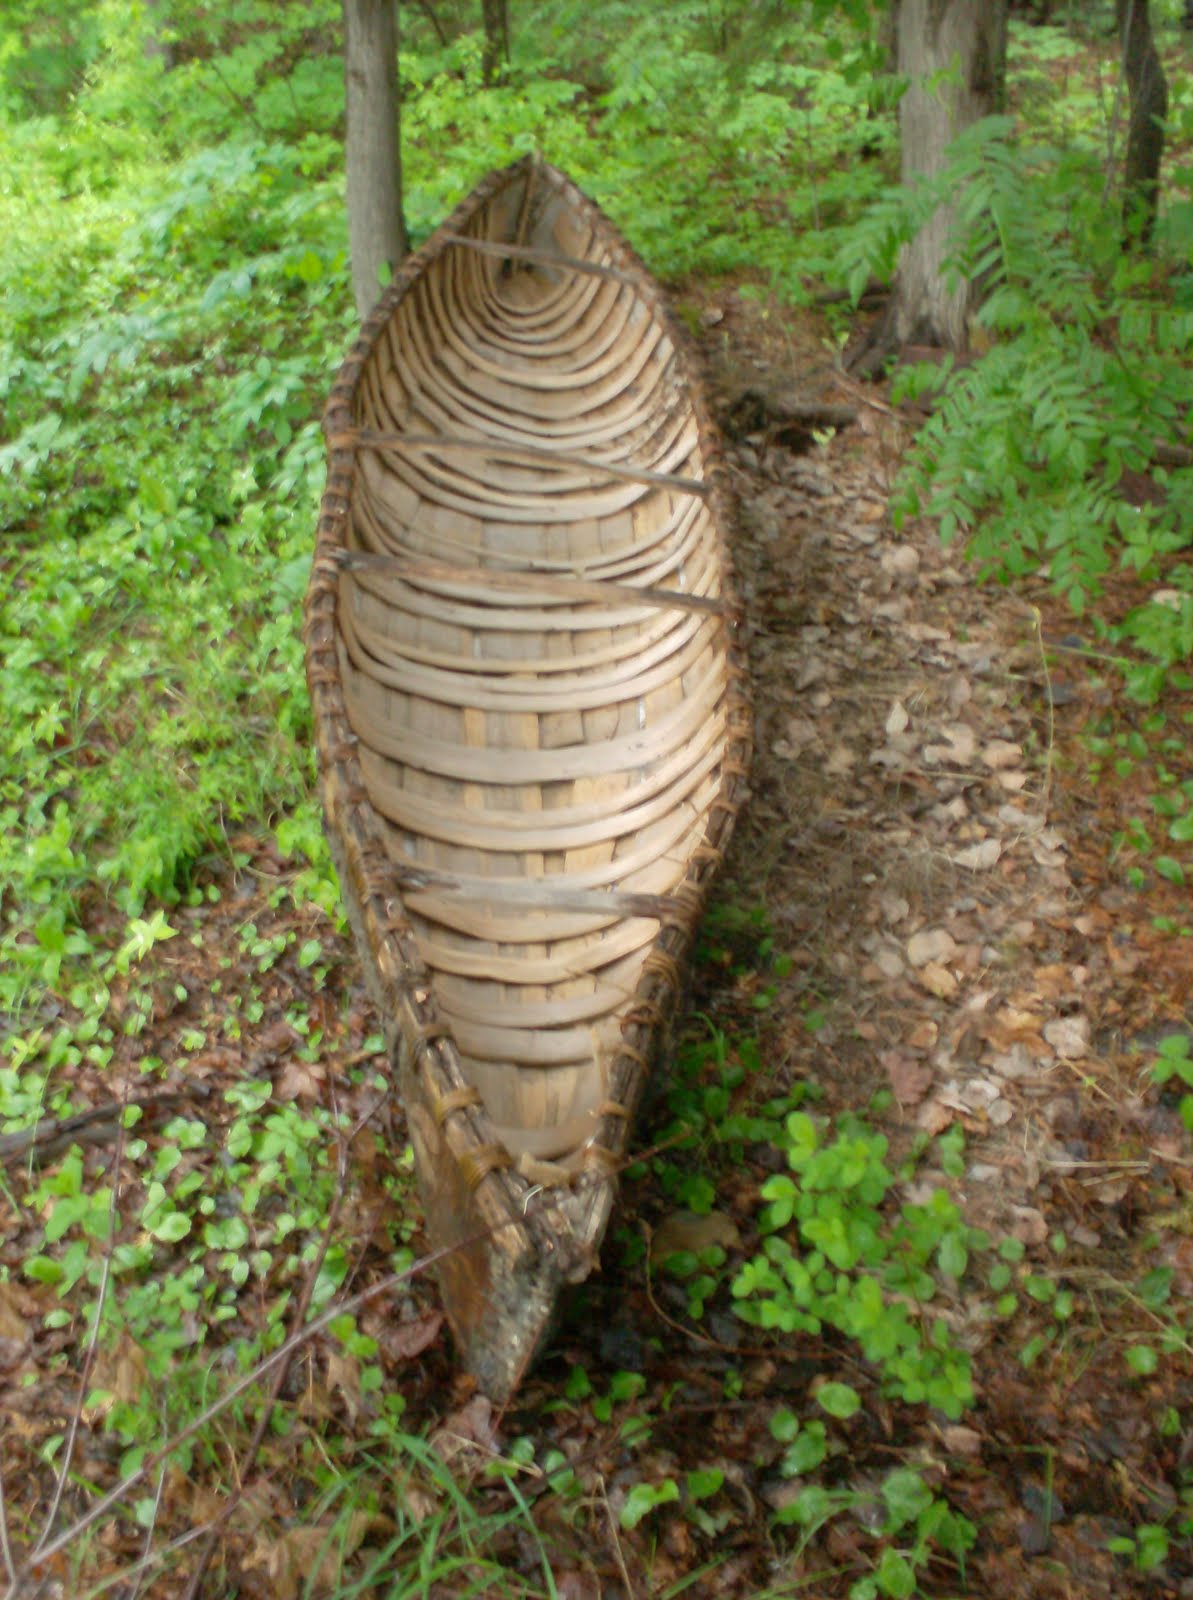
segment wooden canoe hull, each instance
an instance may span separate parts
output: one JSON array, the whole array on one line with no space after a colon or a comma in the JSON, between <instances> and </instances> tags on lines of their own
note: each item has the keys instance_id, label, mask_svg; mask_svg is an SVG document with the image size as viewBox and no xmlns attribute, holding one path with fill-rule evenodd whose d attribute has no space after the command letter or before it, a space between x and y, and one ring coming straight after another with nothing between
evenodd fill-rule
<instances>
[{"instance_id":1,"label":"wooden canoe hull","mask_svg":"<svg viewBox=\"0 0 1193 1600\"><path fill-rule=\"evenodd\" d=\"M327 831L366 975L388 1030L433 1246L453 1247L438 1269L443 1300L465 1366L496 1400L511 1395L546 1336L561 1287L593 1270L638 1101L678 995L684 956L744 792L750 730L736 648L725 476L696 365L653 280L597 208L558 171L532 159L490 176L405 265L366 323L334 386L325 416L330 462L306 611L307 661Z\"/></svg>"}]
</instances>

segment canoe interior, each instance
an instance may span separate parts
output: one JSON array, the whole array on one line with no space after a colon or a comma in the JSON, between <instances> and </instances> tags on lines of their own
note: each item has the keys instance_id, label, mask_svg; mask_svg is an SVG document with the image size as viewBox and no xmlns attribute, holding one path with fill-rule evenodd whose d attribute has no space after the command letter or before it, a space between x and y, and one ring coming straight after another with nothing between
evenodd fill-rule
<instances>
[{"instance_id":1,"label":"canoe interior","mask_svg":"<svg viewBox=\"0 0 1193 1600\"><path fill-rule=\"evenodd\" d=\"M485 1337L516 1345L540 1338L558 1281L588 1271L609 1211L609 1172L619 1164L658 1026L674 1000L679 961L739 800L748 737L734 658L721 470L693 368L652 281L600 212L555 170L531 160L490 178L406 266L367 324L334 389L325 420L332 457L308 609L308 656L329 832L374 989L393 1028L433 1240L498 1228L445 1265L445 1298L466 1354L479 1337L456 1302L481 1302ZM530 1351L472 1358L491 1391L509 1388ZM531 1335L501 1324L538 1319Z\"/></svg>"}]
</instances>

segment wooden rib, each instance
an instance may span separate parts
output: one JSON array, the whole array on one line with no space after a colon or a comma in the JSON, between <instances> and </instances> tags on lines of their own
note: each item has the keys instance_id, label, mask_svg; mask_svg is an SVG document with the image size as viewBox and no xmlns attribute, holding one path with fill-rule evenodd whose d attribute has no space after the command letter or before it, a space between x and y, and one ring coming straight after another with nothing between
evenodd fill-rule
<instances>
[{"instance_id":1,"label":"wooden rib","mask_svg":"<svg viewBox=\"0 0 1193 1600\"><path fill-rule=\"evenodd\" d=\"M600 742L588 742L562 750L513 752L499 747L468 748L448 740L413 733L401 726L385 727L363 707L358 685L349 680L345 684L348 717L354 732L373 750L427 771L467 782L495 784L538 784L596 776L612 771L642 768L669 755L694 736L703 720L712 714L723 693L723 681L718 662L710 661L704 680L687 694L679 709L632 734Z\"/></svg>"},{"instance_id":2,"label":"wooden rib","mask_svg":"<svg viewBox=\"0 0 1193 1600\"><path fill-rule=\"evenodd\" d=\"M447 842L501 852L521 852L530 834L548 850L561 851L621 836L647 826L682 802L694 787L711 773L721 759L722 720L711 719L708 741L682 750L675 764L690 762L677 779L669 774L667 787L655 790L654 781L636 784L599 806L573 807L550 814L486 810L477 816L425 801L377 771L368 752L364 767L380 810L399 828L415 831Z\"/></svg>"},{"instance_id":3,"label":"wooden rib","mask_svg":"<svg viewBox=\"0 0 1193 1600\"><path fill-rule=\"evenodd\" d=\"M439 972L530 986L550 985L599 972L604 966L651 946L658 931L658 923L653 918L620 922L610 937L599 944L578 940L580 947L545 956L501 955L481 947L451 946L427 935L420 939L420 950L427 965Z\"/></svg>"},{"instance_id":4,"label":"wooden rib","mask_svg":"<svg viewBox=\"0 0 1193 1600\"><path fill-rule=\"evenodd\" d=\"M677 913L680 903L666 895L573 887L566 883L555 884L547 878L537 880L469 878L406 864L393 873L393 882L406 894L419 897L423 905L437 904L436 897L445 895L464 897L470 906L490 904L528 909L664 919Z\"/></svg>"}]
</instances>

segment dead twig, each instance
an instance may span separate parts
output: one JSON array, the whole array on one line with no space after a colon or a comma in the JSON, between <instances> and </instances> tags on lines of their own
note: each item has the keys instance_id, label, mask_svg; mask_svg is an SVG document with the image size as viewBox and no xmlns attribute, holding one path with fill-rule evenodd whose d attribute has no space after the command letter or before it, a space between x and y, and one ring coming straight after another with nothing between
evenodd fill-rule
<instances>
[{"instance_id":1,"label":"dead twig","mask_svg":"<svg viewBox=\"0 0 1193 1600\"><path fill-rule=\"evenodd\" d=\"M11 1591L15 1594L16 1572L12 1551L7 1519L7 1512L4 1488L4 1478L1 1463L0 1465L0 1555L3 1559L5 1571L9 1581Z\"/></svg>"},{"instance_id":2,"label":"dead twig","mask_svg":"<svg viewBox=\"0 0 1193 1600\"><path fill-rule=\"evenodd\" d=\"M1048 734L1043 788L1039 797L1046 814L1050 800L1055 752L1055 709L1051 674L1042 631L1042 615L1040 609L1033 605L1031 611L1041 665L1045 682L1048 724Z\"/></svg>"},{"instance_id":3,"label":"dead twig","mask_svg":"<svg viewBox=\"0 0 1193 1600\"><path fill-rule=\"evenodd\" d=\"M8 1166L27 1154L35 1154L42 1160L64 1153L73 1143L104 1143L111 1137L126 1109L132 1107L149 1116L196 1099L207 1099L212 1091L207 1085L196 1083L181 1089L104 1104L64 1117L43 1119L29 1128L0 1136L0 1166Z\"/></svg>"},{"instance_id":4,"label":"dead twig","mask_svg":"<svg viewBox=\"0 0 1193 1600\"><path fill-rule=\"evenodd\" d=\"M598 1476L600 1495L609 1522L614 1555L624 1584L627 1600L635 1600L635 1590L628 1571L620 1538L620 1530L609 1499L606 1484L603 1476Z\"/></svg>"}]
</instances>

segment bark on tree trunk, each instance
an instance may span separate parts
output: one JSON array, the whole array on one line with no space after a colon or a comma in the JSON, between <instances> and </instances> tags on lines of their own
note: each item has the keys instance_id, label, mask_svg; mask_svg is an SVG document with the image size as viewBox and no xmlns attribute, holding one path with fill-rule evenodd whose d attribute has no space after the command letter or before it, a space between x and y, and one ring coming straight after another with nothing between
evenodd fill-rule
<instances>
[{"instance_id":1,"label":"bark on tree trunk","mask_svg":"<svg viewBox=\"0 0 1193 1600\"><path fill-rule=\"evenodd\" d=\"M1130 106L1128 142L1124 170L1123 221L1129 235L1147 244L1153 231L1159 194L1159 174L1163 154L1168 96L1166 79L1152 33L1148 0L1116 0L1116 15Z\"/></svg>"},{"instance_id":2,"label":"bark on tree trunk","mask_svg":"<svg viewBox=\"0 0 1193 1600\"><path fill-rule=\"evenodd\" d=\"M358 313L363 321L380 296L383 268L392 272L408 250L401 201L396 0L344 0L347 128L346 155L350 261L353 291Z\"/></svg>"},{"instance_id":3,"label":"bark on tree trunk","mask_svg":"<svg viewBox=\"0 0 1193 1600\"><path fill-rule=\"evenodd\" d=\"M508 0L482 0L482 11L484 35L483 74L486 85L495 82L502 66L508 62L509 52L508 19Z\"/></svg>"},{"instance_id":4,"label":"bark on tree trunk","mask_svg":"<svg viewBox=\"0 0 1193 1600\"><path fill-rule=\"evenodd\" d=\"M901 0L898 13L898 64L909 85L900 104L901 174L905 184L936 174L945 166L948 145L967 127L999 108L1005 73L1006 37L1006 0ZM892 333L896 344L937 345L960 352L966 348L972 293L969 283L948 281L944 269L953 221L952 208L942 207L903 252L897 274Z\"/></svg>"},{"instance_id":5,"label":"bark on tree trunk","mask_svg":"<svg viewBox=\"0 0 1193 1600\"><path fill-rule=\"evenodd\" d=\"M144 0L143 9L146 19L152 26L145 39L144 52L146 58L160 60L163 70L168 71L174 66L174 46L159 30L164 22L168 26L169 17L163 17L161 0Z\"/></svg>"}]
</instances>

